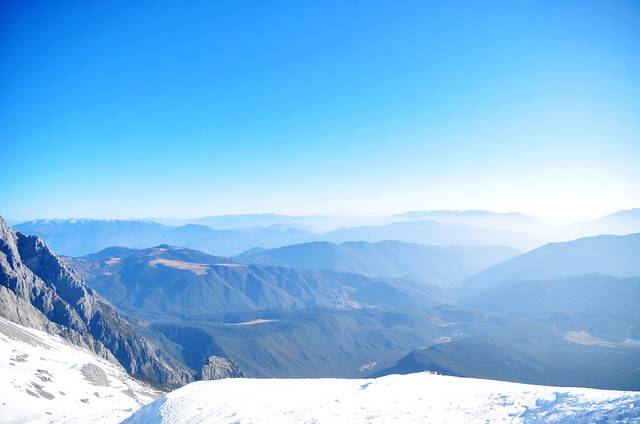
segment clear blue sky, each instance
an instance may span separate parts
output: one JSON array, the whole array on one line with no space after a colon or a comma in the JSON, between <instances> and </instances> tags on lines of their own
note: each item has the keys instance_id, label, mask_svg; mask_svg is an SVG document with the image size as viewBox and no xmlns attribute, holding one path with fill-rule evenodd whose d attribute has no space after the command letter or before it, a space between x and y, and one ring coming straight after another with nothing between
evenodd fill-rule
<instances>
[{"instance_id":1,"label":"clear blue sky","mask_svg":"<svg viewBox=\"0 0 640 424\"><path fill-rule=\"evenodd\" d=\"M479 208L581 218L640 205L640 1L607 1L516 1L494 2L327 1L89 2L3 2L0 6L0 138L2 157L0 213L14 220L39 217L112 217L187 216L271 211L285 213L386 213L410 209Z\"/></svg>"}]
</instances>

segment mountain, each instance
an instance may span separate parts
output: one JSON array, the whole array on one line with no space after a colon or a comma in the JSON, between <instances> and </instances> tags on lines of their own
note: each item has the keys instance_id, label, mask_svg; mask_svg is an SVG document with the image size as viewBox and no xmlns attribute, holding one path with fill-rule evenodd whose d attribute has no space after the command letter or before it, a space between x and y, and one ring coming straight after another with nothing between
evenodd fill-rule
<instances>
[{"instance_id":1,"label":"mountain","mask_svg":"<svg viewBox=\"0 0 640 424\"><path fill-rule=\"evenodd\" d=\"M154 222L122 220L72 219L65 220L39 220L24 222L14 227L24 233L41 237L56 251L64 255L77 256L93 253L112 246L139 248L151 247L160 244L171 244L198 249L214 254L228 256L237 254L256 246L275 247L314 240L315 236L303 230L277 227L254 227L237 230L216 230L204 225L189 224L177 227L164 225Z\"/></svg>"},{"instance_id":2,"label":"mountain","mask_svg":"<svg viewBox=\"0 0 640 424\"><path fill-rule=\"evenodd\" d=\"M531 281L504 282L460 302L459 307L473 308L498 314L503 317L503 325L482 329L478 334L462 337L413 351L401 359L393 366L376 374L408 373L429 370L449 375L507 380L527 383L632 390L640 389L640 277L621 278L595 274Z\"/></svg>"},{"instance_id":3,"label":"mountain","mask_svg":"<svg viewBox=\"0 0 640 424\"><path fill-rule=\"evenodd\" d=\"M99 253L69 260L83 275L92 286L118 307L130 313L181 316L190 314L238 312L267 309L295 309L313 307L346 308L376 307L398 309L424 309L443 302L445 298L437 288L403 279L385 279L332 271L297 270L288 268L260 265L248 265L229 259L213 256L194 250L164 245L148 249L108 249Z\"/></svg>"},{"instance_id":4,"label":"mountain","mask_svg":"<svg viewBox=\"0 0 640 424\"><path fill-rule=\"evenodd\" d=\"M414 350L399 360L391 367L374 373L375 376L412 373L427 370L446 375L502 380L533 384L640 391L640 348L634 343L605 343L579 330L569 330L553 323L538 322L510 317L510 324L469 336Z\"/></svg>"},{"instance_id":5,"label":"mountain","mask_svg":"<svg viewBox=\"0 0 640 424\"><path fill-rule=\"evenodd\" d=\"M465 297L473 295L485 289L496 285L502 282L530 280L595 273L621 277L640 276L640 233L623 236L608 235L582 238L567 242L550 243L510 259L502 263L492 266L470 278L461 285L459 292L460 296Z\"/></svg>"},{"instance_id":6,"label":"mountain","mask_svg":"<svg viewBox=\"0 0 640 424\"><path fill-rule=\"evenodd\" d=\"M460 306L473 308L545 322L555 323L595 344L608 345L640 345L640 277L631 277L623 278L597 274L584 275L540 280L509 282L501 283L461 302Z\"/></svg>"},{"instance_id":7,"label":"mountain","mask_svg":"<svg viewBox=\"0 0 640 424\"><path fill-rule=\"evenodd\" d=\"M543 219L536 217L514 212L505 213L501 213L482 210L428 210L424 211L411 211L391 216L389 219L393 221L417 221L432 220L443 223L456 223L487 227L492 227L500 230L522 232L533 234L538 234L547 232L553 230L553 225Z\"/></svg>"},{"instance_id":8,"label":"mountain","mask_svg":"<svg viewBox=\"0 0 640 424\"><path fill-rule=\"evenodd\" d=\"M173 344L177 353L188 366L197 370L211 355L222 356L235 362L247 376L262 378L287 377L362 377L392 364L396 359L417 346L428 346L454 334L463 335L474 334L486 319L484 313L452 311L446 308L428 311L395 311L372 308L340 310L321 308L308 308L288 311L267 311L214 315L207 314L191 315L178 321L156 315L151 321L150 326L153 331L166 337L162 345Z\"/></svg>"},{"instance_id":9,"label":"mountain","mask_svg":"<svg viewBox=\"0 0 640 424\"><path fill-rule=\"evenodd\" d=\"M57 251L64 255L79 256L95 252L111 246L142 248L163 244L170 244L194 249L221 256L233 256L255 247L270 248L321 240L334 242L357 241L376 242L386 240L396 240L414 243L437 245L499 245L510 246L520 249L528 249L540 243L528 234L455 223L442 223L434 221L400 222L379 226L344 228L321 234L314 234L302 229L279 226L255 227L216 230L207 226L193 223L175 227L152 222L116 220L70 219L66 220L38 220L25 222L16 226L19 231L41 237Z\"/></svg>"},{"instance_id":10,"label":"mountain","mask_svg":"<svg viewBox=\"0 0 640 424\"><path fill-rule=\"evenodd\" d=\"M489 266L515 256L518 252L511 248L496 246L430 246L394 241L384 241L376 243L358 242L349 242L338 244L327 242L315 242L293 245L272 249L255 249L242 254L235 259L244 262L303 269L328 270L356 273L376 277L402 277L445 287L453 285Z\"/></svg>"},{"instance_id":11,"label":"mountain","mask_svg":"<svg viewBox=\"0 0 640 424\"><path fill-rule=\"evenodd\" d=\"M231 229L243 229L255 227L275 227L301 229L312 232L325 231L347 225L352 225L361 220L357 218L318 215L312 216L298 216L284 215L269 213L256 214L220 215L189 219L186 223L205 225L218 230Z\"/></svg>"},{"instance_id":12,"label":"mountain","mask_svg":"<svg viewBox=\"0 0 640 424\"><path fill-rule=\"evenodd\" d=\"M255 247L272 248L315 241L328 241L332 242L361 241L376 242L386 240L396 240L414 243L436 245L456 245L509 246L521 250L530 248L541 244L529 234L463 224L441 223L434 221L400 222L379 226L345 228L317 234L298 228L291 228L280 225L217 230L205 225L192 223L180 226L170 226L147 221L77 219L63 220L34 220L15 225L16 229L26 234L39 236L51 245L53 249L61 254L72 256L81 256L114 246L137 248L146 248L162 244L177 245L221 256L233 256Z\"/></svg>"},{"instance_id":13,"label":"mountain","mask_svg":"<svg viewBox=\"0 0 640 424\"><path fill-rule=\"evenodd\" d=\"M432 220L424 221L396 222L385 225L344 228L325 233L319 239L338 243L349 241L359 241L376 242L386 240L396 240L405 242L431 245L484 246L508 246L520 250L526 250L541 244L536 238L526 233L500 230L491 228L457 223L443 223Z\"/></svg>"},{"instance_id":14,"label":"mountain","mask_svg":"<svg viewBox=\"0 0 640 424\"><path fill-rule=\"evenodd\" d=\"M160 393L130 377L119 364L104 359L57 336L0 318L0 391L2 395L0 406L0 421L13 423L42 422L119 423L134 411L158 397Z\"/></svg>"},{"instance_id":15,"label":"mountain","mask_svg":"<svg viewBox=\"0 0 640 424\"><path fill-rule=\"evenodd\" d=\"M55 255L41 239L14 231L0 217L0 315L17 323L45 330L53 334L58 334L79 345L87 348L108 359L117 359L130 374L155 383L168 386L181 385L191 380L189 373L162 353L158 348L140 335L135 329L113 306L84 284L77 274Z\"/></svg>"},{"instance_id":16,"label":"mountain","mask_svg":"<svg viewBox=\"0 0 640 424\"><path fill-rule=\"evenodd\" d=\"M278 227L254 227L235 230L213 230L203 226L186 225L173 230L164 237L162 243L177 245L203 251L211 254L225 256L233 256L254 247L262 247L269 248L278 247L290 244L304 242L316 239L315 235L301 229ZM191 237L184 237L185 230L194 233ZM200 228L200 233L194 231L194 227Z\"/></svg>"},{"instance_id":17,"label":"mountain","mask_svg":"<svg viewBox=\"0 0 640 424\"><path fill-rule=\"evenodd\" d=\"M536 423L634 422L640 419L640 411L637 406L640 399L639 393L536 386L485 380L459 378L421 373L403 376L391 376L375 379L318 379L266 380L232 379L194 383L165 395L132 415L124 424L156 424L163 423L182 424L208 422L276 422L288 423L319 422L325 423L336 422L361 423L384 422L463 423L476 424L492 422Z\"/></svg>"},{"instance_id":18,"label":"mountain","mask_svg":"<svg viewBox=\"0 0 640 424\"><path fill-rule=\"evenodd\" d=\"M415 346L429 345L440 338L456 334L471 334L486 320L482 314L457 314L440 309L430 310L445 300L436 288L400 279L373 278L355 274L326 271L301 270L263 265L249 265L187 249L163 245L143 250L115 248L80 258L66 258L84 275L93 287L126 312L148 321L148 330L161 336L154 340L172 352L173 356L194 370L199 370L211 355L221 356L236 363L246 375L254 377L352 377L365 375L390 364Z\"/></svg>"},{"instance_id":19,"label":"mountain","mask_svg":"<svg viewBox=\"0 0 640 424\"><path fill-rule=\"evenodd\" d=\"M152 222L121 220L73 219L55 219L51 220L37 220L25 222L14 226L15 229L25 234L38 236L47 242L53 250L64 255L80 255L95 252L109 246L129 246L144 245L160 238L170 227Z\"/></svg>"},{"instance_id":20,"label":"mountain","mask_svg":"<svg viewBox=\"0 0 640 424\"><path fill-rule=\"evenodd\" d=\"M634 209L622 210L617 212L591 221L578 223L570 225L563 229L560 233L563 237L569 237L573 238L580 237L604 234L623 235L640 232L640 208L632 208Z\"/></svg>"}]
</instances>

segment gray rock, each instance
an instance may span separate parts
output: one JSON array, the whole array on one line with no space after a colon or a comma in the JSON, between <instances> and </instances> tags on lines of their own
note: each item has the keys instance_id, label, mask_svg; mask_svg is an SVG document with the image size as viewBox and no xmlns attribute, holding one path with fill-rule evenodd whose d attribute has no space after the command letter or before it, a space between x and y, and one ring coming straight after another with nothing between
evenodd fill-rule
<instances>
[{"instance_id":1,"label":"gray rock","mask_svg":"<svg viewBox=\"0 0 640 424\"><path fill-rule=\"evenodd\" d=\"M220 356L210 356L205 364L201 368L197 378L200 380L215 380L227 378L242 378L246 376L241 369L232 361Z\"/></svg>"},{"instance_id":2,"label":"gray rock","mask_svg":"<svg viewBox=\"0 0 640 424\"><path fill-rule=\"evenodd\" d=\"M91 363L87 363L82 366L81 371L85 379L89 381L93 384L100 386L108 387L110 384L108 377L105 371L101 368Z\"/></svg>"}]
</instances>

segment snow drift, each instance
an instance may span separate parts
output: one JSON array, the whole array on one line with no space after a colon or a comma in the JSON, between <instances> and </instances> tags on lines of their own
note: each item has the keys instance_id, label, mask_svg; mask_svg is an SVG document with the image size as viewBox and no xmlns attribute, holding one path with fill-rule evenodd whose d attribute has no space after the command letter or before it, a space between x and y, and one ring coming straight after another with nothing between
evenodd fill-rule
<instances>
[{"instance_id":1,"label":"snow drift","mask_svg":"<svg viewBox=\"0 0 640 424\"><path fill-rule=\"evenodd\" d=\"M125 423L129 424L166 423L176 424L185 423L379 423L391 422L414 423L480 423L495 422L536 423L633 422L640 420L640 393L577 388L561 388L418 373L406 375L394 375L373 379L232 379L192 383L167 394L133 414Z\"/></svg>"}]
</instances>

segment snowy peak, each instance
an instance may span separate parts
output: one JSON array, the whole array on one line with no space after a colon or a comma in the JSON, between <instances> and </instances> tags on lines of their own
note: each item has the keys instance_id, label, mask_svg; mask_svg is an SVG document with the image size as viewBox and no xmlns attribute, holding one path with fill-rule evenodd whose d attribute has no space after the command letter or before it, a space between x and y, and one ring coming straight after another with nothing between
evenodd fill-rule
<instances>
[{"instance_id":1,"label":"snowy peak","mask_svg":"<svg viewBox=\"0 0 640 424\"><path fill-rule=\"evenodd\" d=\"M496 381L442 376L425 373L395 375L374 379L231 379L193 383L167 394L134 414L124 423L131 424L227 422L328 423L381 423L386 422L467 423L508 422L514 423L567 422L631 422L640 418L640 393L587 389L538 386Z\"/></svg>"},{"instance_id":2,"label":"snowy peak","mask_svg":"<svg viewBox=\"0 0 640 424\"><path fill-rule=\"evenodd\" d=\"M124 369L116 363L102 359L86 349L73 345L60 337L14 323L0 317L0 390L2 397L0 408L0 422L40 422L117 423L143 405L148 403L161 394L129 377Z\"/></svg>"}]
</instances>

